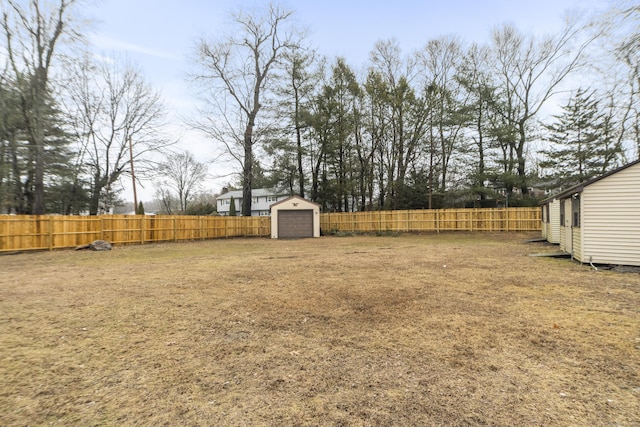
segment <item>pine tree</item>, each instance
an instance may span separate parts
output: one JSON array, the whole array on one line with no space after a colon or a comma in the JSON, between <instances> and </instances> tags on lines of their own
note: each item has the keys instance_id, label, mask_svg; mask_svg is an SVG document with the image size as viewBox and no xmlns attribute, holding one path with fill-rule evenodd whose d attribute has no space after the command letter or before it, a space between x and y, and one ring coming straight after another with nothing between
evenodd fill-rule
<instances>
[{"instance_id":1,"label":"pine tree","mask_svg":"<svg viewBox=\"0 0 640 427\"><path fill-rule=\"evenodd\" d=\"M137 207L136 212L137 215L145 215L145 211L144 208L143 203L144 202L140 201Z\"/></svg>"},{"instance_id":2,"label":"pine tree","mask_svg":"<svg viewBox=\"0 0 640 427\"><path fill-rule=\"evenodd\" d=\"M547 158L539 163L541 167L551 169L550 176L554 178L553 187L557 188L586 181L602 173L606 170L611 155L607 141L608 128L610 124L600 112L598 102L594 97L594 92L589 92L579 89L564 107L562 113L554 116L555 122L544 127L549 133L546 140L551 144L550 149L541 151Z\"/></svg>"}]
</instances>

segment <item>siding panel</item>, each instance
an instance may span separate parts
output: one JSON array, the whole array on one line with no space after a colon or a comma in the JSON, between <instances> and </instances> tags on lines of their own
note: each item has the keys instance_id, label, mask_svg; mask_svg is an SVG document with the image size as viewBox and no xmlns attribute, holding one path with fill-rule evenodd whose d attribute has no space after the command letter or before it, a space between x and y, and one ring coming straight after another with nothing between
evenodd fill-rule
<instances>
[{"instance_id":1,"label":"siding panel","mask_svg":"<svg viewBox=\"0 0 640 427\"><path fill-rule=\"evenodd\" d=\"M589 262L591 258L594 263L635 265L640 266L640 192L640 164L636 164L585 187L582 196L583 205L582 220L583 253L579 259L583 262Z\"/></svg>"},{"instance_id":2,"label":"siding panel","mask_svg":"<svg viewBox=\"0 0 640 427\"><path fill-rule=\"evenodd\" d=\"M578 227L574 227L572 230L572 244L573 252L572 254L575 259L580 260L584 263L582 255L583 251L582 246L583 242L581 238L582 234L582 228Z\"/></svg>"},{"instance_id":3,"label":"siding panel","mask_svg":"<svg viewBox=\"0 0 640 427\"><path fill-rule=\"evenodd\" d=\"M560 200L554 200L550 205L550 209L548 229L547 231L548 233L547 239L550 243L554 243L558 244L560 241Z\"/></svg>"}]
</instances>

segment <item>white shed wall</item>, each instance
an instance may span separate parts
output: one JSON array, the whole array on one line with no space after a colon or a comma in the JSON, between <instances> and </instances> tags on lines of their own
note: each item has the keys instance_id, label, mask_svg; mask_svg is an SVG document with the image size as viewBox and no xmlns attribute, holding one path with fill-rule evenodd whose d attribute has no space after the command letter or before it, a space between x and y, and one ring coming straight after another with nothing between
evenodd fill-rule
<instances>
[{"instance_id":1,"label":"white shed wall","mask_svg":"<svg viewBox=\"0 0 640 427\"><path fill-rule=\"evenodd\" d=\"M313 237L320 237L320 209L319 205L296 196L293 196L271 206L271 238L278 239L278 210L313 210Z\"/></svg>"},{"instance_id":2,"label":"white shed wall","mask_svg":"<svg viewBox=\"0 0 640 427\"><path fill-rule=\"evenodd\" d=\"M590 262L587 260L585 261L583 257L583 246L584 242L582 238L582 228L578 227L574 227L571 229L572 247L571 245L572 251L572 257L582 262Z\"/></svg>"},{"instance_id":3,"label":"white shed wall","mask_svg":"<svg viewBox=\"0 0 640 427\"><path fill-rule=\"evenodd\" d=\"M549 221L547 225L547 233L546 237L548 242L556 244L560 243L560 200L554 199L549 205Z\"/></svg>"},{"instance_id":4,"label":"white shed wall","mask_svg":"<svg viewBox=\"0 0 640 427\"><path fill-rule=\"evenodd\" d=\"M640 266L640 164L636 164L585 187L582 194L581 206L582 252L580 261L607 264L618 264Z\"/></svg>"}]
</instances>

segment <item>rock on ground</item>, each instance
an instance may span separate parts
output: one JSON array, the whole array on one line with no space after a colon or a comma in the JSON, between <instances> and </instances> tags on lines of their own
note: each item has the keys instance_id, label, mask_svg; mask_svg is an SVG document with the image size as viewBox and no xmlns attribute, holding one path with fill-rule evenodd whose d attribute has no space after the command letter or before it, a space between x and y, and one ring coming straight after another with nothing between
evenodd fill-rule
<instances>
[{"instance_id":1,"label":"rock on ground","mask_svg":"<svg viewBox=\"0 0 640 427\"><path fill-rule=\"evenodd\" d=\"M107 251L112 249L112 246L110 242L103 240L96 240L86 245L82 245L75 248L75 250L79 250L88 249L96 251Z\"/></svg>"}]
</instances>

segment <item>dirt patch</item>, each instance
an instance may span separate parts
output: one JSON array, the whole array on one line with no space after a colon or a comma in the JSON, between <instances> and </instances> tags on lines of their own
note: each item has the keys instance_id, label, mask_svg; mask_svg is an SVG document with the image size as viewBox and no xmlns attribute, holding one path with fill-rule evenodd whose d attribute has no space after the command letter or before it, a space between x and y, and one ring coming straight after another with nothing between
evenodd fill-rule
<instances>
[{"instance_id":1,"label":"dirt patch","mask_svg":"<svg viewBox=\"0 0 640 427\"><path fill-rule=\"evenodd\" d=\"M32 253L0 258L0 425L328 425L339 426L454 425L640 425L640 275L596 270L566 260L528 257L541 247L523 242L533 235L456 233L383 237L330 237L290 241L243 239L122 247L109 252L73 252Z\"/></svg>"}]
</instances>

